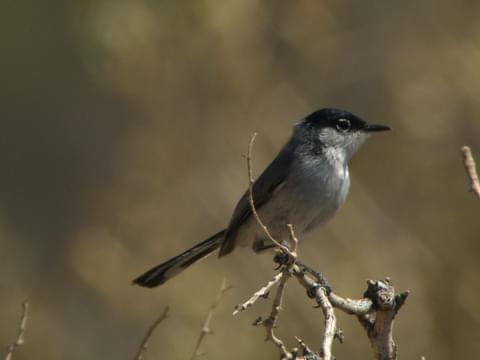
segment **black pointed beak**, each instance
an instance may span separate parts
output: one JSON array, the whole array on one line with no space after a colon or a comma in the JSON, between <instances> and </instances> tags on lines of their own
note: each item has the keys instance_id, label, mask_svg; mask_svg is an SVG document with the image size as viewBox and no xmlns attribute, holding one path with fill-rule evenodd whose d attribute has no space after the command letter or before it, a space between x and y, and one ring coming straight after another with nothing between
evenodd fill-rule
<instances>
[{"instance_id":1,"label":"black pointed beak","mask_svg":"<svg viewBox=\"0 0 480 360\"><path fill-rule=\"evenodd\" d=\"M374 124L368 124L364 129L365 132L375 132L388 131L393 130L389 127L384 125Z\"/></svg>"}]
</instances>

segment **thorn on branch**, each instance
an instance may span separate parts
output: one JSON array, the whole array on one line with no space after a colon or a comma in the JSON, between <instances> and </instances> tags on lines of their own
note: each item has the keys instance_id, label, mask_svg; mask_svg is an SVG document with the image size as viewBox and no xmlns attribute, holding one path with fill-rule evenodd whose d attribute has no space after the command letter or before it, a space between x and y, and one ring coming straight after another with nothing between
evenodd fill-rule
<instances>
[{"instance_id":1,"label":"thorn on branch","mask_svg":"<svg viewBox=\"0 0 480 360\"><path fill-rule=\"evenodd\" d=\"M320 359L320 358L319 354L312 351L306 344L303 340L295 336L295 338L302 350L300 354L299 353L298 349L295 348L295 349L291 351L296 355L299 355L304 359L308 359L313 360ZM294 357L297 358L296 356Z\"/></svg>"},{"instance_id":2,"label":"thorn on branch","mask_svg":"<svg viewBox=\"0 0 480 360\"><path fill-rule=\"evenodd\" d=\"M335 334L334 338L338 340L340 344L343 344L345 339L345 336L342 330L337 328Z\"/></svg>"}]
</instances>

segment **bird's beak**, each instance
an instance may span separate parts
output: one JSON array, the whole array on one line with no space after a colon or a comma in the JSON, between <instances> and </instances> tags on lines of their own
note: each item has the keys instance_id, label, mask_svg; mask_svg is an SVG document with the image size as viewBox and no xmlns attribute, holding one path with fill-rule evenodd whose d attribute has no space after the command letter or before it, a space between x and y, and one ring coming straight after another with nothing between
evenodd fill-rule
<instances>
[{"instance_id":1,"label":"bird's beak","mask_svg":"<svg viewBox=\"0 0 480 360\"><path fill-rule=\"evenodd\" d=\"M363 130L366 132L375 132L388 131L392 129L388 126L376 124L368 124Z\"/></svg>"}]
</instances>

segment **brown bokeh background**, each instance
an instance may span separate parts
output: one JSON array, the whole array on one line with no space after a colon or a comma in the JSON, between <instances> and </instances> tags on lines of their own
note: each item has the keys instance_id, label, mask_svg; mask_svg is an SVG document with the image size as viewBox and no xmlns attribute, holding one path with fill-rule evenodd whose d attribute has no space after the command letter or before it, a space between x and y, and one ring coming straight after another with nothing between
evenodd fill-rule
<instances>
[{"instance_id":1,"label":"brown bokeh background","mask_svg":"<svg viewBox=\"0 0 480 360\"><path fill-rule=\"evenodd\" d=\"M305 261L323 270L339 293L355 298L365 289L365 279L391 276L398 288L413 291L396 324L395 332L401 359L474 359L480 351L479 281L480 261L479 203L468 191L468 182L461 164L460 145L470 144L480 160L480 3L473 1L251 1L154 1L112 0L48 2L4 0L0 13L0 167L0 344L7 346L15 336L21 302L26 298L32 303L25 344L18 352L16 359L131 359L146 328L168 303L172 314L153 336L148 352L149 359L189 359L202 322L224 276L235 287L225 297L212 322L215 333L201 345L209 359L278 359L276 348L263 341L264 331L250 325L257 316L267 314L266 301L233 319L230 314L235 304L245 299L273 274L271 259L241 251L218 262L213 256L161 288L150 290L130 286L131 278L225 226L233 206L248 184L244 154L251 132L259 132L253 155L256 175L272 158L290 134L291 125L315 109L328 106L348 109L371 121L391 125L396 131L372 138L351 163L352 189L346 205L333 221L302 244L299 252ZM296 334L316 349L322 329L322 316L295 282L290 284L278 331L291 347ZM369 343L354 318L340 315L339 323L346 335L346 344L334 346L338 359L370 359Z\"/></svg>"}]
</instances>

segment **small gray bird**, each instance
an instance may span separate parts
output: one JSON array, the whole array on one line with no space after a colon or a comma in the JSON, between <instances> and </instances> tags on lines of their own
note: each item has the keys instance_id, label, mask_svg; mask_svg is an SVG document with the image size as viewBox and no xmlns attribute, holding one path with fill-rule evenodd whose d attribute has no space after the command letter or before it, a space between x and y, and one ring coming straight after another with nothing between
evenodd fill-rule
<instances>
[{"instance_id":1,"label":"small gray bird","mask_svg":"<svg viewBox=\"0 0 480 360\"><path fill-rule=\"evenodd\" d=\"M347 111L327 108L314 112L294 126L292 136L276 157L255 182L253 186L253 197L255 206L260 217L275 239L279 241L288 241L289 233L286 224L292 224L298 237L316 228L335 215L344 202L350 187L348 163L352 156L372 132L391 130L387 126L369 124L357 116ZM268 239L252 215L247 191L238 202L227 228L171 259L151 269L134 280L135 284L151 288L162 284L202 258L219 249L219 257L225 256L233 251L237 245L244 246L251 244L256 253L275 247Z\"/></svg>"}]
</instances>

